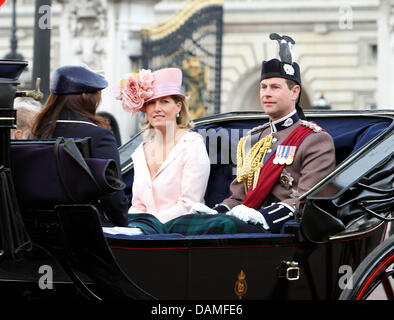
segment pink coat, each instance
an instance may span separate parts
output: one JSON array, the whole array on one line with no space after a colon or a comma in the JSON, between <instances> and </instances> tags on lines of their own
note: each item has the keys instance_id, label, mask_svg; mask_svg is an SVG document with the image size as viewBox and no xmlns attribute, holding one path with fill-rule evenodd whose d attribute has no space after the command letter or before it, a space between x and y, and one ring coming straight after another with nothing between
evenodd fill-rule
<instances>
[{"instance_id":1,"label":"pink coat","mask_svg":"<svg viewBox=\"0 0 394 320\"><path fill-rule=\"evenodd\" d=\"M151 178L146 161L144 150L144 142L140 144L131 156L134 162L134 176L132 205L129 210L129 213L149 213L154 215L163 223L188 213L194 203L199 202L204 204L204 196L206 189L210 172L210 163L209 159L202 136L194 132L187 132L173 148L153 178Z\"/></svg>"}]
</instances>

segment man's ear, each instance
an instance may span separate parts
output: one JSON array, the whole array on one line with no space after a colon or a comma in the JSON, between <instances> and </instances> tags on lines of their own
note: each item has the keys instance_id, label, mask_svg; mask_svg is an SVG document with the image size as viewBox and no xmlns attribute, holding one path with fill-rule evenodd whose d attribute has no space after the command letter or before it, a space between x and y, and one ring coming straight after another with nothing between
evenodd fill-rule
<instances>
[{"instance_id":1,"label":"man's ear","mask_svg":"<svg viewBox=\"0 0 394 320\"><path fill-rule=\"evenodd\" d=\"M298 101L297 100L300 94L301 89L299 85L294 85L292 89L292 97L294 101Z\"/></svg>"}]
</instances>

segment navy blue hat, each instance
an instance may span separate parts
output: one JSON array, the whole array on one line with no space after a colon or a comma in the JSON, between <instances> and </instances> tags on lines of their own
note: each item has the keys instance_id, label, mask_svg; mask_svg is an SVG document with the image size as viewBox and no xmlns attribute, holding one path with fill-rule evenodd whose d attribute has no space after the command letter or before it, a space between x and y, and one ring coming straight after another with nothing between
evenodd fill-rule
<instances>
[{"instance_id":1,"label":"navy blue hat","mask_svg":"<svg viewBox=\"0 0 394 320\"><path fill-rule=\"evenodd\" d=\"M301 78L299 65L295 61L291 64L289 63L283 62L277 59L270 59L272 60L262 62L261 77L260 81L267 78L271 78L275 77L288 79L294 81L301 86Z\"/></svg>"},{"instance_id":2,"label":"navy blue hat","mask_svg":"<svg viewBox=\"0 0 394 320\"><path fill-rule=\"evenodd\" d=\"M100 75L82 66L68 65L57 68L52 75L50 92L56 94L72 94L88 92L95 92L103 89L108 86L108 82Z\"/></svg>"}]
</instances>

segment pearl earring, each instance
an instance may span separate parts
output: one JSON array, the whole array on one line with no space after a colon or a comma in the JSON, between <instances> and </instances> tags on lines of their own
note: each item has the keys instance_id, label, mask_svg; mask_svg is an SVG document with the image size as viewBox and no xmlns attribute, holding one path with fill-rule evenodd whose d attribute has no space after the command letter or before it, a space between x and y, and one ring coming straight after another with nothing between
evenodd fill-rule
<instances>
[{"instance_id":1,"label":"pearl earring","mask_svg":"<svg viewBox=\"0 0 394 320\"><path fill-rule=\"evenodd\" d=\"M179 111L176 116L178 119L180 115L179 113Z\"/></svg>"}]
</instances>

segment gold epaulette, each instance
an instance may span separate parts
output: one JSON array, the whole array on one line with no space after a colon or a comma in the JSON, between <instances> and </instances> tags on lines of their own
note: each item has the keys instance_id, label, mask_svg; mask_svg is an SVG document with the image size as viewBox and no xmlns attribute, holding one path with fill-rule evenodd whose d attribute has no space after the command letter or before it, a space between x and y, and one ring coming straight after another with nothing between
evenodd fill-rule
<instances>
[{"instance_id":1,"label":"gold epaulette","mask_svg":"<svg viewBox=\"0 0 394 320\"><path fill-rule=\"evenodd\" d=\"M241 138L238 144L237 151L237 182L244 182L247 188L249 188L253 181L253 190L257 184L257 183L261 168L263 167L263 160L265 159L268 149L270 149L272 141L272 136L271 134L261 139L250 148L246 155L245 149L246 143L250 140L251 134Z\"/></svg>"}]
</instances>

